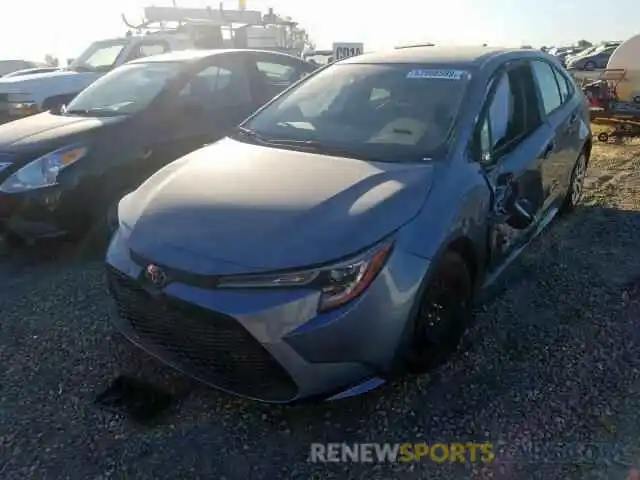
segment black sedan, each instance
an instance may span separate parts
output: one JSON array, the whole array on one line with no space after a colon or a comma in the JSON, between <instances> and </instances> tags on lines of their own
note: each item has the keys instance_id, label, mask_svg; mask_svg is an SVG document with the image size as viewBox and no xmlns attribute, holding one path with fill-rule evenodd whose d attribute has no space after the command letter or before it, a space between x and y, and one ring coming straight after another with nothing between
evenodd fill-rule
<instances>
[{"instance_id":1,"label":"black sedan","mask_svg":"<svg viewBox=\"0 0 640 480\"><path fill-rule=\"evenodd\" d=\"M31 241L44 237L83 234L91 227L104 224L120 198L135 188L159 168L191 151L220 138L267 101L318 67L300 59L281 53L252 50L218 50L214 51L184 51L149 57L128 63L112 71L80 93L67 107L0 125L0 230L13 237Z\"/></svg>"}]
</instances>

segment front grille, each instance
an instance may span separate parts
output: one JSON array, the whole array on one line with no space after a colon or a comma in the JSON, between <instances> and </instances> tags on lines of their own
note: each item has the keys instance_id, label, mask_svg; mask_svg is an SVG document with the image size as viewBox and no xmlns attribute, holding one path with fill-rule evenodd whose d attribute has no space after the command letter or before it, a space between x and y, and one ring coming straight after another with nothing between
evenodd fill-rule
<instances>
[{"instance_id":1,"label":"front grille","mask_svg":"<svg viewBox=\"0 0 640 480\"><path fill-rule=\"evenodd\" d=\"M107 267L107 279L110 290L115 299L120 317L126 323L125 327L145 349L168 363L203 382L235 393L266 401L285 402L294 398L297 393L296 385L286 371L269 353L241 324L231 317L168 298L156 298L135 281L112 268Z\"/></svg>"}]
</instances>

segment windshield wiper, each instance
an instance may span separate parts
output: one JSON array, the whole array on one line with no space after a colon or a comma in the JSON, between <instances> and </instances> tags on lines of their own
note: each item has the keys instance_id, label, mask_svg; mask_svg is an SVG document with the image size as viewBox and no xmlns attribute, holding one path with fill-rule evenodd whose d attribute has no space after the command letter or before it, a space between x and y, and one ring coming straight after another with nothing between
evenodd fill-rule
<instances>
[{"instance_id":1,"label":"windshield wiper","mask_svg":"<svg viewBox=\"0 0 640 480\"><path fill-rule=\"evenodd\" d=\"M96 108L82 109L68 109L63 112L66 115L91 116L102 117L106 117L124 115L123 113L115 111L107 107L94 107Z\"/></svg>"},{"instance_id":2,"label":"windshield wiper","mask_svg":"<svg viewBox=\"0 0 640 480\"><path fill-rule=\"evenodd\" d=\"M243 127L237 127L236 130L240 133L264 145L288 147L298 148L316 153L338 156L348 157L368 161L378 161L378 159L363 154L359 154L343 148L325 144L316 140L306 140L282 138L278 138L266 137L262 135L254 130Z\"/></svg>"},{"instance_id":3,"label":"windshield wiper","mask_svg":"<svg viewBox=\"0 0 640 480\"><path fill-rule=\"evenodd\" d=\"M236 127L236 130L240 133L261 143L273 145L280 145L303 146L314 147L317 142L313 140L301 140L282 138L277 138L267 137L261 134L254 130L243 127Z\"/></svg>"}]
</instances>

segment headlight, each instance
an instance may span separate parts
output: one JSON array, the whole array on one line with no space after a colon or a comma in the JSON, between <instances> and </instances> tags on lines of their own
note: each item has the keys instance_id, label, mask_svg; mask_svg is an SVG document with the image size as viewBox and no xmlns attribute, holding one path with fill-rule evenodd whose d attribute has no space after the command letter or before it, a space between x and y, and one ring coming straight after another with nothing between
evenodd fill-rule
<instances>
[{"instance_id":1,"label":"headlight","mask_svg":"<svg viewBox=\"0 0 640 480\"><path fill-rule=\"evenodd\" d=\"M7 193L13 193L56 185L59 172L86 155L88 148L84 146L73 145L49 153L33 161L21 168L4 181L0 186L0 191Z\"/></svg>"},{"instance_id":2,"label":"headlight","mask_svg":"<svg viewBox=\"0 0 640 480\"><path fill-rule=\"evenodd\" d=\"M393 240L387 240L367 251L348 260L315 269L273 274L243 275L222 277L216 285L220 288L302 288L317 289L322 292L318 310L325 311L341 306L359 296L374 280L384 265L393 247Z\"/></svg>"},{"instance_id":3,"label":"headlight","mask_svg":"<svg viewBox=\"0 0 640 480\"><path fill-rule=\"evenodd\" d=\"M36 114L40 112L38 105L34 102L26 101L21 102L14 102L8 103L8 110L10 115L17 116L24 116Z\"/></svg>"},{"instance_id":4,"label":"headlight","mask_svg":"<svg viewBox=\"0 0 640 480\"><path fill-rule=\"evenodd\" d=\"M35 114L39 112L39 108L37 102L33 101L32 95L25 92L15 92L7 94L7 104L10 115L19 116Z\"/></svg>"}]
</instances>

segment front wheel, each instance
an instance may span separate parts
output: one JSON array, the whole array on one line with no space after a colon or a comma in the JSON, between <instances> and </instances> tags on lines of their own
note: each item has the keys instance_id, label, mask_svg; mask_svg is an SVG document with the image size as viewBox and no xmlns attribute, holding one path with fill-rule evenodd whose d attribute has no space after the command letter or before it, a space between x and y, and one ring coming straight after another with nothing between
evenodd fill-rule
<instances>
[{"instance_id":1,"label":"front wheel","mask_svg":"<svg viewBox=\"0 0 640 480\"><path fill-rule=\"evenodd\" d=\"M413 373L423 373L444 364L456 350L471 317L472 279L466 263L458 253L449 250L443 257L437 267L433 277L426 286L414 319L412 327L412 334L406 358L407 369Z\"/></svg>"},{"instance_id":2,"label":"front wheel","mask_svg":"<svg viewBox=\"0 0 640 480\"><path fill-rule=\"evenodd\" d=\"M584 184L586 176L587 166L587 157L583 151L576 161L571 176L569 188L566 195L562 209L562 213L568 213L574 210L581 200L584 192Z\"/></svg>"}]
</instances>

